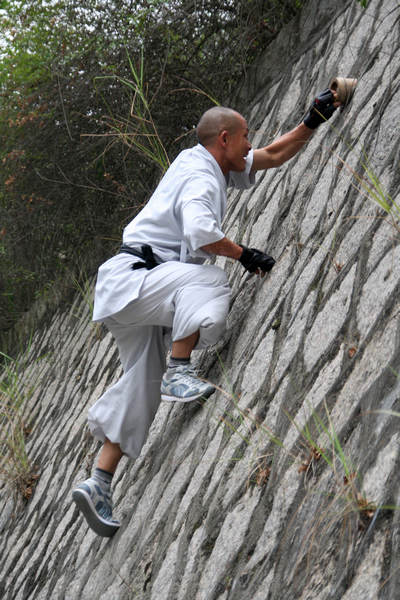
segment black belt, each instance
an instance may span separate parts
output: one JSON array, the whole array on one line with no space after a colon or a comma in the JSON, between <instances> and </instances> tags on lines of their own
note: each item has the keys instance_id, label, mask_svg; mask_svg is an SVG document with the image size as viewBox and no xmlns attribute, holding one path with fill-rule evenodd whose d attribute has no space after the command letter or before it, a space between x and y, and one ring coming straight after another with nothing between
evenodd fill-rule
<instances>
[{"instance_id":1,"label":"black belt","mask_svg":"<svg viewBox=\"0 0 400 600\"><path fill-rule=\"evenodd\" d=\"M142 245L140 250L136 248L133 248L123 243L120 248L119 253L127 253L140 258L145 262L136 262L132 264L131 269L136 270L142 268L147 268L145 269L150 270L161 264L156 261L151 246L147 245Z\"/></svg>"}]
</instances>

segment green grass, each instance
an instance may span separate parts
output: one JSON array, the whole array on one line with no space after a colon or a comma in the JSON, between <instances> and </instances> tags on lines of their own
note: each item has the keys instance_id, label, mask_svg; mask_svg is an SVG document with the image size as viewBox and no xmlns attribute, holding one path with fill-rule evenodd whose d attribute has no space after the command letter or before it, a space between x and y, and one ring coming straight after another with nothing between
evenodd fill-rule
<instances>
[{"instance_id":1,"label":"green grass","mask_svg":"<svg viewBox=\"0 0 400 600\"><path fill-rule=\"evenodd\" d=\"M136 69L127 51L127 57L132 79L113 75L100 76L95 78L95 83L109 80L116 81L123 85L131 96L131 102L130 115L126 118L115 116L104 98L103 99L109 111L109 115L103 118L110 132L104 136L109 136L113 145L117 140L129 148L136 150L151 162L156 164L163 174L171 164L152 115L151 108L151 101L148 97L148 90L144 76L144 60L142 51L139 65Z\"/></svg>"}]
</instances>

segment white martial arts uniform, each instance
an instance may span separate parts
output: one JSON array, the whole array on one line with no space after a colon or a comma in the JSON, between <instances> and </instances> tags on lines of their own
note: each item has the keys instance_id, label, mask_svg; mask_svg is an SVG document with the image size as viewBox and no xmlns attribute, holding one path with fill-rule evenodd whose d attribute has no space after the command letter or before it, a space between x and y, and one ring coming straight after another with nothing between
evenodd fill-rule
<instances>
[{"instance_id":1,"label":"white martial arts uniform","mask_svg":"<svg viewBox=\"0 0 400 600\"><path fill-rule=\"evenodd\" d=\"M100 267L96 287L93 321L103 321L116 339L124 372L120 380L105 393L89 411L88 420L91 433L102 441L106 438L119 444L123 452L134 459L139 455L160 402L160 384L165 368L166 349L164 343L164 334L172 330L172 341L182 339L199 330L200 336L196 348L203 348L216 342L224 331L229 304L230 290L224 271L217 266L200 264L209 256L201 247L218 241L224 237L221 227L226 207L226 193L228 184L244 189L254 183L254 175L250 173L252 162L252 151L248 154L245 172L230 173L227 179L212 155L201 145L182 152L172 164L145 207L123 231L123 243L138 249L145 244L150 245L160 265L150 270L143 268L132 271L131 265L142 260L129 254L120 253L110 259Z\"/></svg>"}]
</instances>

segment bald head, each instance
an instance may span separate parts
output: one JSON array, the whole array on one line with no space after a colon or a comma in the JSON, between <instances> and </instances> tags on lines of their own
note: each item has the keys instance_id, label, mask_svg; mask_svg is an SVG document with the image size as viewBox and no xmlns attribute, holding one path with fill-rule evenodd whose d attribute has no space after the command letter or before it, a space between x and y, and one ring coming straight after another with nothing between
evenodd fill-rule
<instances>
[{"instance_id":1,"label":"bald head","mask_svg":"<svg viewBox=\"0 0 400 600\"><path fill-rule=\"evenodd\" d=\"M205 112L202 116L197 126L196 130L198 139L201 144L206 147L212 145L221 131L226 130L229 134L233 134L239 127L243 118L239 113L232 109L219 106L215 106Z\"/></svg>"}]
</instances>

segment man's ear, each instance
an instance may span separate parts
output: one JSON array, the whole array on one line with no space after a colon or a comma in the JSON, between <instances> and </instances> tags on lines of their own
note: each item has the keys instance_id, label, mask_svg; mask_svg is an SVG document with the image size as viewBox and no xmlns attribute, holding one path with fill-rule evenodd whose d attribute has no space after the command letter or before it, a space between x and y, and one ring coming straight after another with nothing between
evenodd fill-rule
<instances>
[{"instance_id":1,"label":"man's ear","mask_svg":"<svg viewBox=\"0 0 400 600\"><path fill-rule=\"evenodd\" d=\"M222 131L221 131L218 137L220 144L224 147L226 146L227 142L228 131L224 130Z\"/></svg>"}]
</instances>

